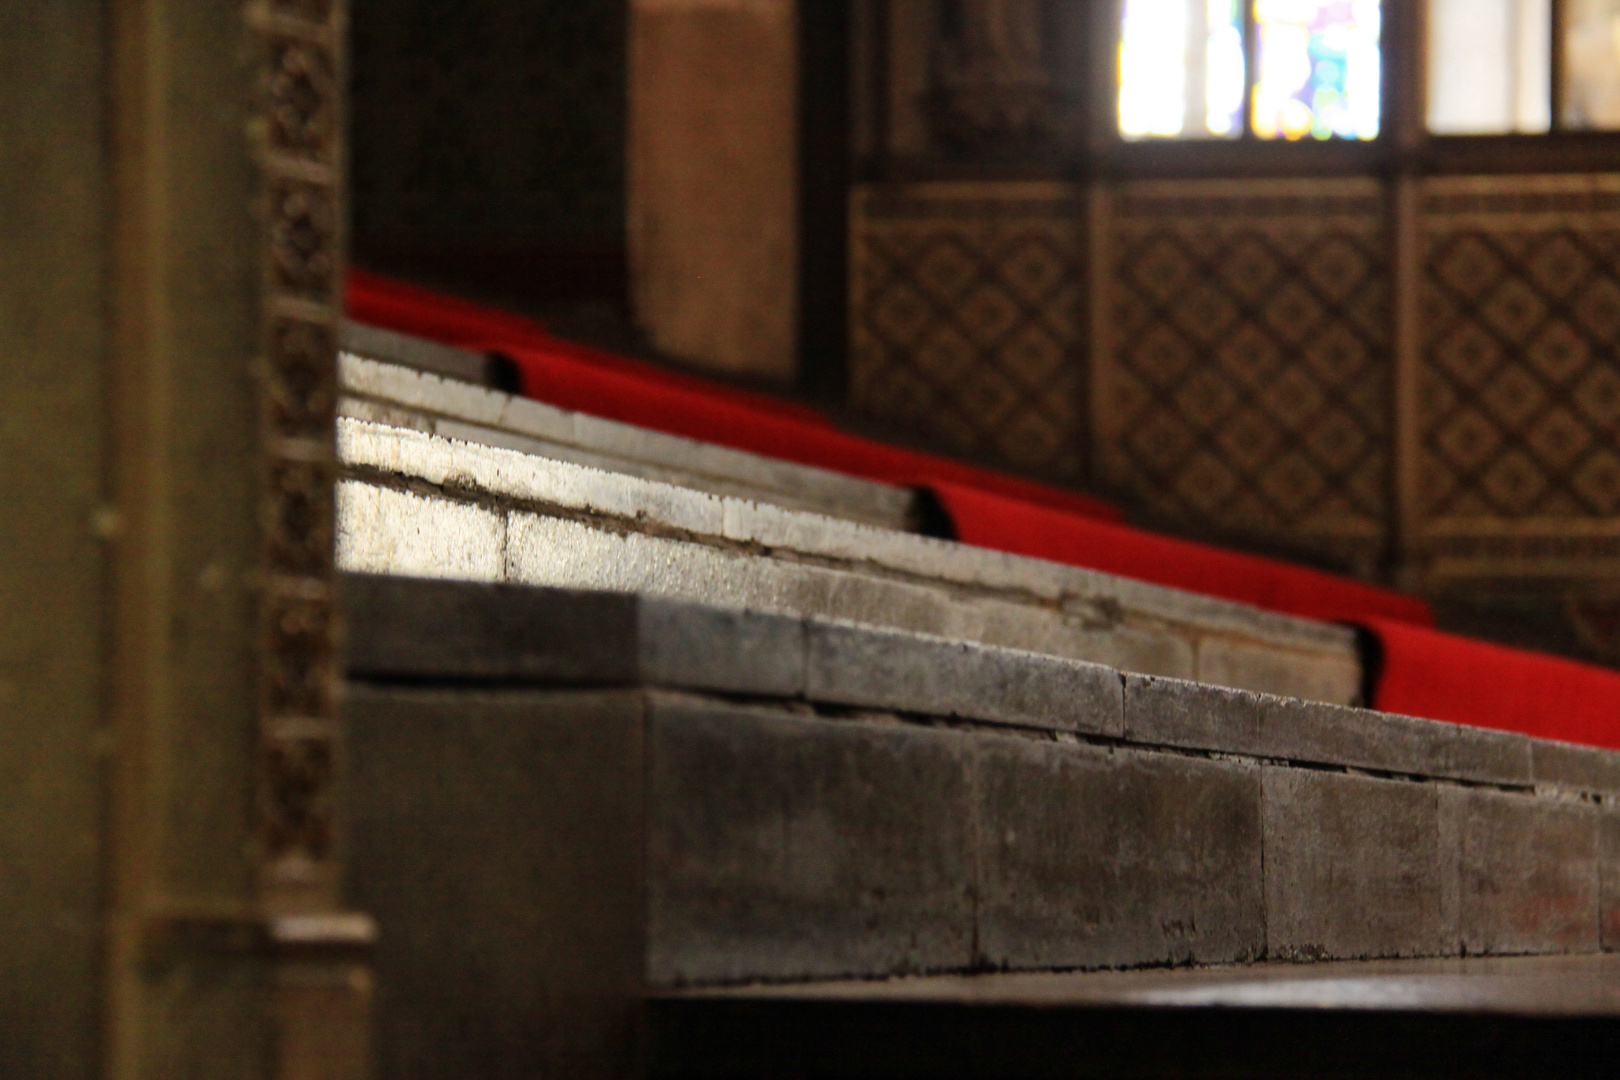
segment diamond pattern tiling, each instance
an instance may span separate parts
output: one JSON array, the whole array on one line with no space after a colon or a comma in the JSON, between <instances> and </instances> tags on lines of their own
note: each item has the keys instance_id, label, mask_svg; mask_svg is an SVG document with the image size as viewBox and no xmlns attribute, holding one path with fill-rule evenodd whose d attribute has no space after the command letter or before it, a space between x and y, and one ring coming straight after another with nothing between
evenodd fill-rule
<instances>
[{"instance_id":1,"label":"diamond pattern tiling","mask_svg":"<svg viewBox=\"0 0 1620 1080\"><path fill-rule=\"evenodd\" d=\"M1387 515L1389 341L1382 197L1375 185L1332 181L1291 181L1287 199L1253 197L1227 181L1123 184L1109 239L1114 252L1109 309L1114 314L1110 420L1118 434L1098 447L1105 478L1163 516L1196 525L1275 536L1342 552L1344 536L1369 537L1375 547Z\"/></svg>"},{"instance_id":2,"label":"diamond pattern tiling","mask_svg":"<svg viewBox=\"0 0 1620 1080\"><path fill-rule=\"evenodd\" d=\"M1545 184L1536 178L1505 178L1492 182L1517 193L1498 214L1428 217L1425 235L1425 392L1421 399L1424 454L1423 512L1429 517L1540 520L1599 517L1614 513L1620 492L1616 453L1620 438L1620 273L1613 254L1620 249L1620 221L1596 213L1598 204L1587 196L1560 196L1555 204L1538 193Z\"/></svg>"},{"instance_id":3,"label":"diamond pattern tiling","mask_svg":"<svg viewBox=\"0 0 1620 1080\"><path fill-rule=\"evenodd\" d=\"M858 190L852 219L851 400L856 407L971 455L1062 480L1078 479L1082 459L1080 317L1083 284L1079 202L1073 190L1059 185L995 184L923 184Z\"/></svg>"}]
</instances>

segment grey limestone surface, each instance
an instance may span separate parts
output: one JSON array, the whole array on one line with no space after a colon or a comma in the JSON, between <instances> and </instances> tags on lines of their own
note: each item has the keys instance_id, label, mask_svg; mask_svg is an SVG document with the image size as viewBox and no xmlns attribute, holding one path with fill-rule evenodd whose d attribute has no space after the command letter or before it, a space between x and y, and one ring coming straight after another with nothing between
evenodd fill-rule
<instances>
[{"instance_id":1,"label":"grey limestone surface","mask_svg":"<svg viewBox=\"0 0 1620 1080\"><path fill-rule=\"evenodd\" d=\"M806 695L807 620L788 616L732 609L702 607L654 598L640 599L637 637L639 649L638 666L645 682L652 685L684 686L719 692L790 697Z\"/></svg>"},{"instance_id":2,"label":"grey limestone surface","mask_svg":"<svg viewBox=\"0 0 1620 1080\"><path fill-rule=\"evenodd\" d=\"M1268 754L1293 760L1339 764L1374 770L1427 776L1461 778L1501 784L1528 784L1530 780L1530 740L1522 735L1320 703L1302 703L1267 695L1259 695L1260 738Z\"/></svg>"},{"instance_id":3,"label":"grey limestone surface","mask_svg":"<svg viewBox=\"0 0 1620 1080\"><path fill-rule=\"evenodd\" d=\"M1361 958L1445 955L1455 951L1456 929L1443 921L1446 862L1442 857L1437 786L1298 768L1264 769L1264 808L1267 955L1279 959Z\"/></svg>"},{"instance_id":4,"label":"grey limestone surface","mask_svg":"<svg viewBox=\"0 0 1620 1080\"><path fill-rule=\"evenodd\" d=\"M916 499L911 490L739 451L567 410L486 387L488 361L484 356L373 328L349 324L340 365L343 395L339 411L345 416L648 479L720 495L756 498L893 529L910 528Z\"/></svg>"},{"instance_id":5,"label":"grey limestone surface","mask_svg":"<svg viewBox=\"0 0 1620 1080\"><path fill-rule=\"evenodd\" d=\"M488 691L362 686L351 692L356 900L376 915L403 971L425 971L414 950L450 949L431 964L504 965L477 952L507 953L559 931L517 913L531 894L539 911L593 901L594 890L626 890L645 899L634 916L614 915L637 951L639 979L665 986L991 969L1038 970L1292 959L1594 952L1600 945L1598 810L1591 805L1532 795L1027 737L874 718L841 719L663 691ZM433 943L431 927L448 909L474 938L453 948Z\"/></svg>"},{"instance_id":6,"label":"grey limestone surface","mask_svg":"<svg viewBox=\"0 0 1620 1080\"><path fill-rule=\"evenodd\" d=\"M1462 949L1467 954L1590 952L1599 948L1598 808L1591 804L1479 790L1468 793L1460 808L1460 916Z\"/></svg>"},{"instance_id":7,"label":"grey limestone surface","mask_svg":"<svg viewBox=\"0 0 1620 1080\"><path fill-rule=\"evenodd\" d=\"M1620 951L1620 807L1610 804L1602 807L1599 815L1598 834L1600 878L1599 885L1600 923L1600 945L1606 951Z\"/></svg>"},{"instance_id":8,"label":"grey limestone surface","mask_svg":"<svg viewBox=\"0 0 1620 1080\"><path fill-rule=\"evenodd\" d=\"M1532 777L1536 784L1583 792L1598 793L1613 797L1620 796L1620 755L1612 750L1548 740L1532 740Z\"/></svg>"},{"instance_id":9,"label":"grey limestone surface","mask_svg":"<svg viewBox=\"0 0 1620 1080\"><path fill-rule=\"evenodd\" d=\"M1021 651L954 641L931 636L817 619L808 621L805 692L813 700L1055 729L1123 735L1121 683L1117 672L1108 667Z\"/></svg>"},{"instance_id":10,"label":"grey limestone surface","mask_svg":"<svg viewBox=\"0 0 1620 1080\"><path fill-rule=\"evenodd\" d=\"M411 580L368 575L344 575L340 590L349 630L345 638L345 665L351 677L374 679L434 679L467 683L480 681L620 685L638 681L641 675L638 632L643 604L629 594L480 585L434 580ZM688 616L701 619L706 612L695 608Z\"/></svg>"},{"instance_id":11,"label":"grey limestone surface","mask_svg":"<svg viewBox=\"0 0 1620 1080\"><path fill-rule=\"evenodd\" d=\"M980 837L978 942L982 964L1001 969L1132 966L1147 964L1229 962L1259 957L1265 949L1259 769L1178 757L987 735L978 742L977 822Z\"/></svg>"},{"instance_id":12,"label":"grey limestone surface","mask_svg":"<svg viewBox=\"0 0 1620 1080\"><path fill-rule=\"evenodd\" d=\"M612 763L557 765L569 754L596 754L602 725L632 728L646 788L648 977L662 984L949 970L1234 961L1264 955L1302 959L1586 951L1614 941L1620 834L1614 801L1557 786L1503 781L1497 734L1180 682L1127 676L1094 665L874 628L613 594L354 576L346 580L354 751L363 779L357 841L389 856L402 889L423 862L391 823L440 805L435 830L466 829L465 858L485 859L484 844L546 845L551 825L506 836L479 815L523 820L523 784L550 784L555 768L602 770L603 792L628 783ZM547 814L593 814L591 793L574 806ZM380 864L361 851L358 873L376 876Z\"/></svg>"},{"instance_id":13,"label":"grey limestone surface","mask_svg":"<svg viewBox=\"0 0 1620 1080\"><path fill-rule=\"evenodd\" d=\"M347 694L350 902L378 919L378 1020L384 1076L466 1075L467 1059L446 1049L477 1045L479 1066L523 1060L528 1075L597 1075L603 1046L625 1046L635 1001L650 989L924 974L1381 957L1589 953L1620 940L1620 814L1612 798L1502 768L1493 733L1455 728L1484 749L1460 750L1407 720L1163 679L1127 677L1095 665L875 628L618 594L354 576L343 583L351 629Z\"/></svg>"},{"instance_id":14,"label":"grey limestone surface","mask_svg":"<svg viewBox=\"0 0 1620 1080\"><path fill-rule=\"evenodd\" d=\"M645 927L643 903L644 700L636 692L480 692L440 687L393 688L350 685L344 704L349 744L346 806L348 903L376 918L380 931L371 967L378 987L374 1020L380 1077L550 1076L607 1077L627 1075L634 1032L633 1001L643 983Z\"/></svg>"},{"instance_id":15,"label":"grey limestone surface","mask_svg":"<svg viewBox=\"0 0 1620 1080\"><path fill-rule=\"evenodd\" d=\"M1263 750L1259 734L1259 699L1255 694L1186 680L1126 674L1123 681L1125 734L1131 741L1149 744L1204 749L1243 754L1258 754Z\"/></svg>"},{"instance_id":16,"label":"grey limestone surface","mask_svg":"<svg viewBox=\"0 0 1620 1080\"><path fill-rule=\"evenodd\" d=\"M350 476L339 487L339 561L345 569L364 572L627 591L796 615L818 615L1093 661L1128 670L1212 681L1317 700L1349 702L1360 690L1360 668L1350 631L1064 565L1013 556L758 502L722 496L534 456L351 419L340 422L340 455Z\"/></svg>"},{"instance_id":17,"label":"grey limestone surface","mask_svg":"<svg viewBox=\"0 0 1620 1080\"><path fill-rule=\"evenodd\" d=\"M1076 660L826 619L706 606L624 593L524 587L350 574L343 581L349 624L345 661L351 676L375 680L402 677L566 685L648 685L810 700L821 703L961 717L986 722L1118 736L1122 733L1120 676L1111 668Z\"/></svg>"},{"instance_id":18,"label":"grey limestone surface","mask_svg":"<svg viewBox=\"0 0 1620 1080\"><path fill-rule=\"evenodd\" d=\"M656 985L965 969L972 961L973 923L972 740L956 732L900 725L842 723L656 698L650 711L648 803L648 979Z\"/></svg>"},{"instance_id":19,"label":"grey limestone surface","mask_svg":"<svg viewBox=\"0 0 1620 1080\"><path fill-rule=\"evenodd\" d=\"M383 679L400 676L555 685L653 686L771 697L1117 738L1130 743L1417 777L1601 795L1620 754L1483 729L1247 692L1176 679L1131 674L1091 662L859 623L723 607L628 593L348 574L343 589L350 624L345 658L352 676Z\"/></svg>"},{"instance_id":20,"label":"grey limestone surface","mask_svg":"<svg viewBox=\"0 0 1620 1080\"><path fill-rule=\"evenodd\" d=\"M1028 1006L1038 1010L1087 1005L1105 1007L1225 1006L1234 1009L1289 1009L1309 1011L1460 1013L1490 1019L1507 1016L1620 1017L1620 954L1587 954L1534 957L1427 958L1301 963L1286 961L1211 967L1161 968L1127 971L1026 972L931 976L886 980L856 980L691 989L659 996L665 1000L764 1000L850 1003L887 1001L907 1004L938 1003L959 1006ZM1413 1028L1418 1038L1431 1036L1433 1029ZM1549 1033L1556 1040L1564 1031L1554 1026ZM1494 1075L1488 1070L1457 1075Z\"/></svg>"},{"instance_id":21,"label":"grey limestone surface","mask_svg":"<svg viewBox=\"0 0 1620 1080\"><path fill-rule=\"evenodd\" d=\"M454 380L486 387L494 384L491 358L483 353L457 348L419 337L346 319L339 326L339 347L349 357L364 357ZM351 376L349 381L365 386L365 378Z\"/></svg>"}]
</instances>

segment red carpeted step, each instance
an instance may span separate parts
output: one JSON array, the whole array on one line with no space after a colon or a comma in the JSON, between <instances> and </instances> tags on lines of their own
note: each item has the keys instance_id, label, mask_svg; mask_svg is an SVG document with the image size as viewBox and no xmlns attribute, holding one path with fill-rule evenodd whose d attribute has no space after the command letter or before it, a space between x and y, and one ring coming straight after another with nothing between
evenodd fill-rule
<instances>
[{"instance_id":1,"label":"red carpeted step","mask_svg":"<svg viewBox=\"0 0 1620 1080\"><path fill-rule=\"evenodd\" d=\"M1118 520L1123 514L1108 502L841 432L815 410L555 339L538 322L355 270L348 282L348 312L352 319L478 351L500 351L518 365L524 394L556 406L880 482L909 486L929 486L937 479L984 489L1097 519Z\"/></svg>"},{"instance_id":2,"label":"red carpeted step","mask_svg":"<svg viewBox=\"0 0 1620 1080\"><path fill-rule=\"evenodd\" d=\"M1431 626L1433 611L1419 598L1304 567L1162 536L1116 523L1098 521L963 486L938 482L933 488L956 525L959 539L974 545L1076 565L1312 619L1356 623L1375 617Z\"/></svg>"},{"instance_id":3,"label":"red carpeted step","mask_svg":"<svg viewBox=\"0 0 1620 1080\"><path fill-rule=\"evenodd\" d=\"M349 312L354 319L472 349L503 352L518 365L526 395L563 407L675 434L888 483L929 488L940 498L964 543L1076 565L1305 617L1363 625L1377 636L1384 652L1375 705L1384 710L1601 746L1620 747L1620 673L1433 631L1432 609L1420 599L1314 570L1147 533L1119 524L1119 509L1086 496L848 435L812 409L557 340L536 321L356 271L349 278Z\"/></svg>"},{"instance_id":4,"label":"red carpeted step","mask_svg":"<svg viewBox=\"0 0 1620 1080\"><path fill-rule=\"evenodd\" d=\"M1374 706L1385 711L1523 733L1536 737L1620 749L1620 672L1559 658L1473 640L1390 619L1371 617L1361 620L1380 637L1384 655Z\"/></svg>"}]
</instances>

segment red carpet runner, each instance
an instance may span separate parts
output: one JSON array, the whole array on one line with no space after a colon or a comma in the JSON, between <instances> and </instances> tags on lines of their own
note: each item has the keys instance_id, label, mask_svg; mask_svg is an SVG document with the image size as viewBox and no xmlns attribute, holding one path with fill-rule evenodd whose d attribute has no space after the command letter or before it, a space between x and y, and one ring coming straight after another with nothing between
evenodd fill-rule
<instances>
[{"instance_id":1,"label":"red carpet runner","mask_svg":"<svg viewBox=\"0 0 1620 1080\"><path fill-rule=\"evenodd\" d=\"M1078 494L840 432L815 410L558 340L535 321L355 270L349 278L348 311L355 320L481 352L501 352L518 366L523 394L559 407L885 483L926 488L936 493L963 543L1085 567L1299 616L1362 626L1378 636L1384 663L1373 703L1383 710L1608 747L1620 747L1620 673L1433 631L1432 610L1418 598L1302 567L1173 539L1125 526L1118 508Z\"/></svg>"},{"instance_id":2,"label":"red carpet runner","mask_svg":"<svg viewBox=\"0 0 1620 1080\"><path fill-rule=\"evenodd\" d=\"M348 313L353 319L480 352L497 351L512 359L519 369L523 394L556 406L876 481L905 486L926 486L943 479L1095 518L1117 520L1123 516L1117 508L1100 500L843 433L812 409L673 372L553 338L536 322L355 270L348 282Z\"/></svg>"}]
</instances>

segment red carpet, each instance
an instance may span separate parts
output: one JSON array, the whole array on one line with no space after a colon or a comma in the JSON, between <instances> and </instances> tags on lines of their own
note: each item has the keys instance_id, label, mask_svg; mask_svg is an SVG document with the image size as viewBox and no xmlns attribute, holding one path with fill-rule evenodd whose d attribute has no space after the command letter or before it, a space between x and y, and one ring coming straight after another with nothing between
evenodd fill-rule
<instances>
[{"instance_id":1,"label":"red carpet","mask_svg":"<svg viewBox=\"0 0 1620 1080\"><path fill-rule=\"evenodd\" d=\"M1620 672L1545 655L1494 645L1382 618L1372 617L1362 620L1381 638L1385 661L1377 689L1375 706L1386 711L1524 733L1532 736L1620 749Z\"/></svg>"},{"instance_id":2,"label":"red carpet","mask_svg":"<svg viewBox=\"0 0 1620 1080\"><path fill-rule=\"evenodd\" d=\"M353 319L480 352L497 351L511 358L520 370L523 394L556 406L885 483L927 487L938 479L985 489L1094 518L1117 520L1123 516L1114 505L1082 495L840 432L814 409L715 383L556 339L538 322L354 270L348 281L348 313Z\"/></svg>"},{"instance_id":3,"label":"red carpet","mask_svg":"<svg viewBox=\"0 0 1620 1080\"><path fill-rule=\"evenodd\" d=\"M1091 520L995 494L949 484L936 484L934 489L957 526L958 537L965 543L1070 564L1244 603L1287 614L1334 622L1358 622L1374 616L1426 625L1433 623L1432 609L1418 598L1304 567L1166 537L1114 523Z\"/></svg>"},{"instance_id":4,"label":"red carpet","mask_svg":"<svg viewBox=\"0 0 1620 1080\"><path fill-rule=\"evenodd\" d=\"M523 393L546 403L683 436L891 484L929 488L937 495L964 543L1076 565L1309 618L1364 626L1379 637L1384 656L1375 705L1389 711L1601 746L1620 747L1620 673L1541 655L1482 643L1434 631L1432 611L1421 599L1306 568L1156 535L1120 524L1121 511L1101 500L846 434L813 409L557 340L535 321L357 271L350 275L348 309L354 319L481 352L502 352L519 366Z\"/></svg>"}]
</instances>

